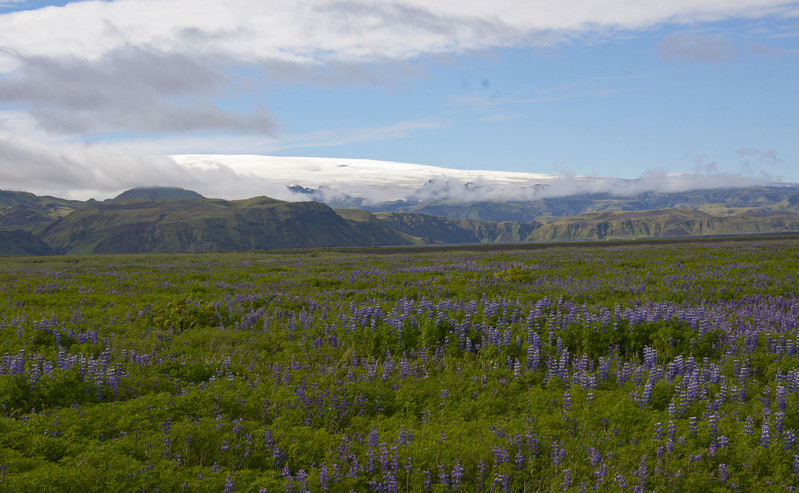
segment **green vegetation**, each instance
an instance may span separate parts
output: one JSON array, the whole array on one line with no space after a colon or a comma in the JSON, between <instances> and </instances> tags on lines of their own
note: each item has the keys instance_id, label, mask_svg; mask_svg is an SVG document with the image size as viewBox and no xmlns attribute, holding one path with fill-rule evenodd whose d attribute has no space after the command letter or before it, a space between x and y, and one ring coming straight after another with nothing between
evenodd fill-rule
<instances>
[{"instance_id":1,"label":"green vegetation","mask_svg":"<svg viewBox=\"0 0 799 493\"><path fill-rule=\"evenodd\" d=\"M346 251L315 250L257 253L25 257L0 259L4 303L0 320L0 488L9 491L619 491L791 491L799 478L796 432L799 427L799 239L594 244L524 248L471 248Z\"/></svg>"}]
</instances>

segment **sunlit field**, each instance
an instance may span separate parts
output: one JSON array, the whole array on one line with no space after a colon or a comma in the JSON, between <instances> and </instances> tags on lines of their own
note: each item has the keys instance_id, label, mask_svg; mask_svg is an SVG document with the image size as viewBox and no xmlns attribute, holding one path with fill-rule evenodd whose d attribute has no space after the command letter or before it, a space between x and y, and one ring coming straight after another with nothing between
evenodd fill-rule
<instances>
[{"instance_id":1,"label":"sunlit field","mask_svg":"<svg viewBox=\"0 0 799 493\"><path fill-rule=\"evenodd\" d=\"M799 476L799 340L799 239L756 239L492 249L316 251L182 255L1 258L3 303L0 315L0 491L264 491L268 492L619 491L793 491Z\"/></svg>"}]
</instances>

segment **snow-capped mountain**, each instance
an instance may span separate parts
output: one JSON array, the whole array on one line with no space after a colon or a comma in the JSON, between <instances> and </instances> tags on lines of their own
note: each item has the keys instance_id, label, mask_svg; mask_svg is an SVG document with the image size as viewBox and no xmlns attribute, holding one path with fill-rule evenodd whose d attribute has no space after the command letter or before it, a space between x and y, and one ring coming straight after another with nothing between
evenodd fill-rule
<instances>
[{"instance_id":1,"label":"snow-capped mountain","mask_svg":"<svg viewBox=\"0 0 799 493\"><path fill-rule=\"evenodd\" d=\"M671 193L702 189L729 188L768 184L768 180L737 175L670 173L660 170L645 170L640 178L630 179L584 175L452 169L426 165L361 159L265 156L257 155L202 155L171 155L176 164L207 184L201 191L204 195L236 198L264 195L286 200L317 200L329 203L371 205L396 201L465 203L482 202L527 202L538 199L588 194L605 194L628 197L645 192ZM231 189L231 183L240 189Z\"/></svg>"},{"instance_id":2,"label":"snow-capped mountain","mask_svg":"<svg viewBox=\"0 0 799 493\"><path fill-rule=\"evenodd\" d=\"M262 156L257 155L176 155L171 156L179 165L197 172L225 169L237 174L284 187L284 194L277 198L292 199L291 195L314 193L320 194L331 200L346 197L361 199L368 203L377 203L401 200L421 201L435 199L447 199L472 198L479 193L503 194L512 193L514 197L532 199L538 191L549 187L562 178L554 174L452 169L426 165L358 159ZM290 191L289 187L300 186Z\"/></svg>"}]
</instances>

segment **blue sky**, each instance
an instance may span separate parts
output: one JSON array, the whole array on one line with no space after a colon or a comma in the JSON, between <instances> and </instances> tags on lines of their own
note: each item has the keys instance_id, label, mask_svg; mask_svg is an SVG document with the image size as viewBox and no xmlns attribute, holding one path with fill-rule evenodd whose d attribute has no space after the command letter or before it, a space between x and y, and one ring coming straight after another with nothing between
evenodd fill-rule
<instances>
[{"instance_id":1,"label":"blue sky","mask_svg":"<svg viewBox=\"0 0 799 493\"><path fill-rule=\"evenodd\" d=\"M553 1L338 2L317 0L291 2L182 0L94 2L0 1L0 188L48 190L64 186L64 195L117 190L131 183L165 178L170 163L148 156L197 153L358 158L426 164L458 169L482 169L637 178L652 170L799 182L799 1L744 0L645 2L627 0L575 1L564 7ZM106 155L126 164L113 167ZM58 157L69 155L68 169Z\"/></svg>"}]
</instances>

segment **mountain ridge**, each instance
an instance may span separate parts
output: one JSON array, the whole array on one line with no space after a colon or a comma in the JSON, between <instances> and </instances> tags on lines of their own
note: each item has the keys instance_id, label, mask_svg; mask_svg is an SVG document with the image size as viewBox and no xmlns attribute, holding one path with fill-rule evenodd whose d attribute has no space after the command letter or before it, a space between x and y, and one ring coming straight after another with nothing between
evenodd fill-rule
<instances>
[{"instance_id":1,"label":"mountain ridge","mask_svg":"<svg viewBox=\"0 0 799 493\"><path fill-rule=\"evenodd\" d=\"M583 195L529 202L422 203L411 206L401 201L372 212L364 208L334 208L317 201L291 202L263 196L237 200L205 198L195 192L174 187L147 187L132 190L107 201L73 201L18 192L0 192L0 255L90 254L95 253L203 252L213 251L440 244L503 243L657 238L712 235L755 234L799 231L799 187L754 187L617 197L607 194ZM651 205L667 205L672 207L640 209Z\"/></svg>"}]
</instances>

